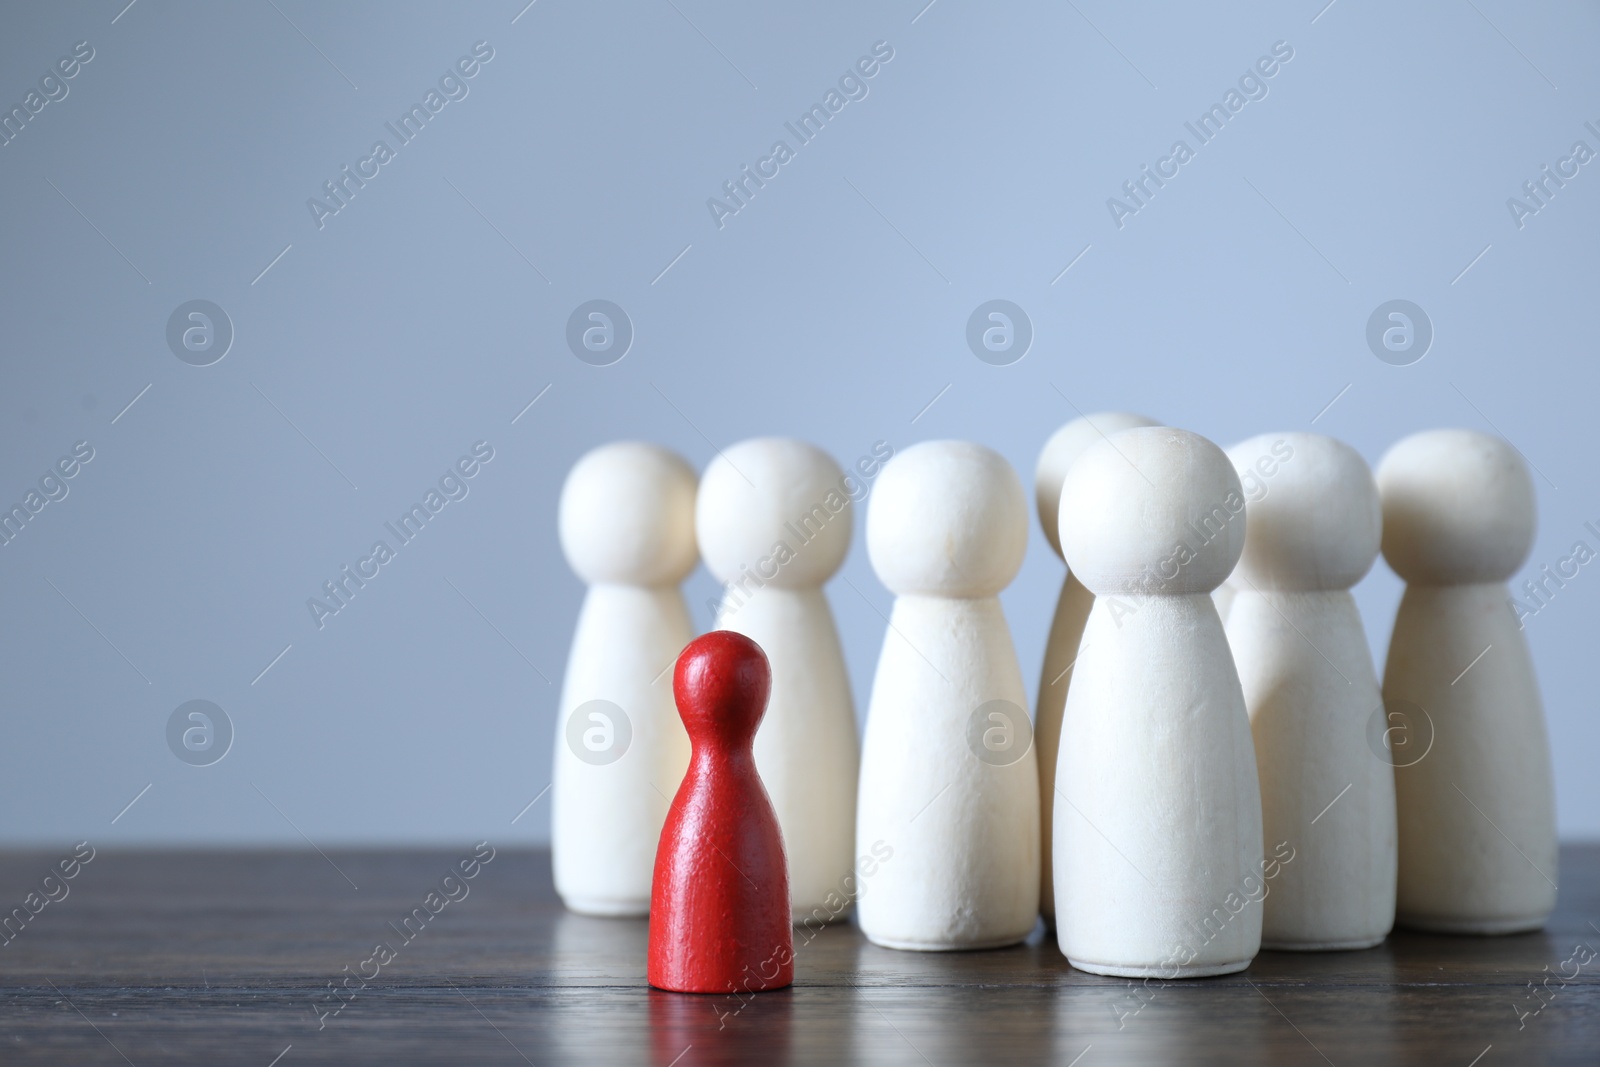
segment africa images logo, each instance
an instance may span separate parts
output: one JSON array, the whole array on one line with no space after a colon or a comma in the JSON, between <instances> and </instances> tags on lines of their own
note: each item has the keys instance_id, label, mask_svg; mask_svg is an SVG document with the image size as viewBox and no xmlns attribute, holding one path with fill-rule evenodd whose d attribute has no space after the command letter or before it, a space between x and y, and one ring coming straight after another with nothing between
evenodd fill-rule
<instances>
[{"instance_id":1,"label":"africa images logo","mask_svg":"<svg viewBox=\"0 0 1600 1067\"><path fill-rule=\"evenodd\" d=\"M849 102L865 100L871 90L868 84L895 55L894 48L884 39L872 44L870 55L863 55L837 79L837 88L829 87L821 102L813 104L794 121L784 123L785 130L795 139L792 147L787 139L774 140L767 154L757 159L753 171L749 164L743 165L737 176L723 183L722 192L726 199L709 197L706 206L718 230L725 228L727 219L738 214L766 184L781 173L781 168L796 158L799 149L811 143L832 119L840 114Z\"/></svg>"},{"instance_id":2,"label":"africa images logo","mask_svg":"<svg viewBox=\"0 0 1600 1067\"><path fill-rule=\"evenodd\" d=\"M1264 100L1269 94L1269 83L1295 55L1294 47L1280 39L1271 46L1271 55L1263 55L1237 79L1237 88L1229 87L1219 102L1214 103L1192 122L1185 122L1184 127L1195 140L1193 148L1186 139L1174 140L1167 155L1158 158L1153 169L1147 164L1142 165L1140 175L1123 183L1122 191L1126 199L1108 197L1106 204L1111 220L1119 231L1125 227L1126 219L1139 213L1165 184L1179 175L1182 167L1195 158L1199 149L1218 137L1232 118L1242 112L1248 102Z\"/></svg>"},{"instance_id":3,"label":"africa images logo","mask_svg":"<svg viewBox=\"0 0 1600 1067\"><path fill-rule=\"evenodd\" d=\"M325 229L325 218L339 214L365 185L381 173L381 168L396 158L399 150L417 138L431 119L441 113L450 102L464 100L470 92L469 81L481 72L482 66L493 60L495 52L488 42L480 40L472 46L471 55L463 55L437 79L437 89L429 87L420 103L414 102L397 120L385 123L385 127L394 138L394 145L383 139L376 140L365 157L358 160L353 171L349 164L343 165L335 179L324 182L323 191L327 199L308 198L306 205L318 229Z\"/></svg>"}]
</instances>

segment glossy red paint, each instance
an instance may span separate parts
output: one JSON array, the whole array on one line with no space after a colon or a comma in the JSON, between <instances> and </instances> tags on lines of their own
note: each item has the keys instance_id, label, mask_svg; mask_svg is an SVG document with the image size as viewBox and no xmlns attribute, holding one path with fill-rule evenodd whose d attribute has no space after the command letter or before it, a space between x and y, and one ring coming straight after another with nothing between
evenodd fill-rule
<instances>
[{"instance_id":1,"label":"glossy red paint","mask_svg":"<svg viewBox=\"0 0 1600 1067\"><path fill-rule=\"evenodd\" d=\"M751 745L767 706L771 678L769 662L757 643L731 631L713 631L688 644L677 661L673 680L675 700L693 746L689 769L674 798L656 852L649 925L648 983L670 991L725 994L777 989L793 983L793 953L787 863L778 820L756 768Z\"/></svg>"}]
</instances>

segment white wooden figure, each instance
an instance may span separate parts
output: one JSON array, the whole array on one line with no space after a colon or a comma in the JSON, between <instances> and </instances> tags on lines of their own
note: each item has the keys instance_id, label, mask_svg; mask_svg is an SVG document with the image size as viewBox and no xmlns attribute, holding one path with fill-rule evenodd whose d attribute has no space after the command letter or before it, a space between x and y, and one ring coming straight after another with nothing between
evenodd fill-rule
<instances>
[{"instance_id":1,"label":"white wooden figure","mask_svg":"<svg viewBox=\"0 0 1600 1067\"><path fill-rule=\"evenodd\" d=\"M590 915L641 916L648 913L656 847L669 804L688 766L689 742L673 699L671 666L694 632L679 585L697 562L694 523L696 475L680 457L655 445L618 441L585 454L569 472L559 503L559 538L571 568L589 585L571 645L557 721L552 793L552 860L556 888L567 908Z\"/></svg>"},{"instance_id":2,"label":"white wooden figure","mask_svg":"<svg viewBox=\"0 0 1600 1067\"><path fill-rule=\"evenodd\" d=\"M1068 472L1062 490L1062 545L1069 568L1095 596L1066 703L1058 759L1053 846L1058 944L1074 967L1104 975L1171 978L1229 973L1244 969L1260 948L1261 909L1249 902L1264 873L1261 801L1250 728L1237 673L1210 593L1234 567L1244 542L1244 505L1239 478L1218 446L1191 432L1160 427L1128 429L1089 447Z\"/></svg>"},{"instance_id":3,"label":"white wooden figure","mask_svg":"<svg viewBox=\"0 0 1600 1067\"><path fill-rule=\"evenodd\" d=\"M1529 556L1536 524L1533 482L1520 455L1501 438L1465 430L1439 429L1413 435L1392 446L1376 472L1383 508L1382 554L1407 585L1393 629L1383 684L1391 742L1402 736L1408 752L1395 763L1399 826L1398 923L1443 932L1491 934L1542 928L1556 900L1557 848L1550 752L1535 672L1505 584Z\"/></svg>"},{"instance_id":4,"label":"white wooden figure","mask_svg":"<svg viewBox=\"0 0 1600 1067\"><path fill-rule=\"evenodd\" d=\"M857 821L857 853L866 854L876 842L893 848L893 858L881 864L857 906L858 922L867 937L881 946L923 950L974 949L1014 944L1027 936L1037 920L1040 852L1038 775L1020 668L998 595L1019 570L1027 540L1027 507L1020 480L1002 457L982 446L956 440L916 444L888 461L868 508L867 543L874 571L896 597L875 676L864 735Z\"/></svg>"},{"instance_id":5,"label":"white wooden figure","mask_svg":"<svg viewBox=\"0 0 1600 1067\"><path fill-rule=\"evenodd\" d=\"M794 920L838 918L854 894L854 833L859 750L853 700L834 618L821 587L841 566L852 540L853 496L862 496L866 483L853 474L848 480L836 462L819 448L793 439L760 437L725 448L702 475L696 511L697 538L708 569L725 587L716 627L743 633L762 647L772 668L771 695L753 747L758 770L776 810L787 856Z\"/></svg>"},{"instance_id":6,"label":"white wooden figure","mask_svg":"<svg viewBox=\"0 0 1600 1067\"><path fill-rule=\"evenodd\" d=\"M1394 924L1397 861L1394 774L1382 748L1370 748L1369 723L1382 706L1381 692L1361 619L1349 589L1370 570L1379 552L1382 513L1371 470L1354 448L1328 437L1298 431L1258 435L1227 452L1247 490L1247 535L1243 553L1229 581L1237 591L1225 626L1251 719L1260 782L1266 847L1288 840L1298 858L1284 867L1263 902L1262 947L1299 950L1367 948L1382 942Z\"/></svg>"}]
</instances>

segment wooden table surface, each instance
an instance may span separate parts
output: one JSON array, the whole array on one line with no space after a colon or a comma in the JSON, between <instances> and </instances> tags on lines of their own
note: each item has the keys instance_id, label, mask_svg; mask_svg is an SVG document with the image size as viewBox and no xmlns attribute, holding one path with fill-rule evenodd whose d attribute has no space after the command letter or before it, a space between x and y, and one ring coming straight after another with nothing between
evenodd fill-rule
<instances>
[{"instance_id":1,"label":"wooden table surface","mask_svg":"<svg viewBox=\"0 0 1600 1067\"><path fill-rule=\"evenodd\" d=\"M923 1065L979 1063L1454 1064L1600 1064L1600 925L1600 845L1563 849L1560 905L1546 932L1499 938L1457 938L1401 933L1370 951L1317 954L1262 953L1244 974L1151 986L1138 1001L1129 982L1075 972L1038 928L1026 945L1002 951L926 954L877 949L846 922L797 941L795 988L749 999L666 994L646 988L646 922L583 918L564 912L552 891L548 853L502 850L407 942L395 928L472 846L453 851L101 851L0 950L4 988L0 1064L278 1064L553 1064L854 1063ZM0 856L0 907L20 906L67 851ZM329 981L378 972L348 1003L326 999ZM369 962L379 941L396 949L388 963Z\"/></svg>"}]
</instances>

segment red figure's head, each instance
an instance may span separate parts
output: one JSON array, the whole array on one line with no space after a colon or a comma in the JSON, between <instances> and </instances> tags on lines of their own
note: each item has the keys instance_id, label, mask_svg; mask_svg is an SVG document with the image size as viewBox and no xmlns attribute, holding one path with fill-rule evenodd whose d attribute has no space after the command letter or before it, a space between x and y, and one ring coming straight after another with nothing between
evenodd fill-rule
<instances>
[{"instance_id":1,"label":"red figure's head","mask_svg":"<svg viewBox=\"0 0 1600 1067\"><path fill-rule=\"evenodd\" d=\"M692 742L730 749L749 748L764 715L770 691L771 673L768 659L760 646L750 639L732 631L712 631L691 642L678 657L674 674L674 694L679 712Z\"/></svg>"}]
</instances>

